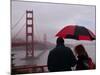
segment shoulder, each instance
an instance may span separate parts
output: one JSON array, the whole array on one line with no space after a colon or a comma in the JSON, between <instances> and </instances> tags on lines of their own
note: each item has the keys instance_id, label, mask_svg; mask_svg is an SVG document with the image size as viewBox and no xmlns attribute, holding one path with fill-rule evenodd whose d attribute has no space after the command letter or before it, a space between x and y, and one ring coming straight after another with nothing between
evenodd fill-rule
<instances>
[{"instance_id":1,"label":"shoulder","mask_svg":"<svg viewBox=\"0 0 100 75\"><path fill-rule=\"evenodd\" d=\"M54 53L56 50L56 48L54 48L50 50L49 53L50 54Z\"/></svg>"},{"instance_id":2,"label":"shoulder","mask_svg":"<svg viewBox=\"0 0 100 75\"><path fill-rule=\"evenodd\" d=\"M67 47L65 47L66 50L70 52L72 52L71 48Z\"/></svg>"},{"instance_id":3,"label":"shoulder","mask_svg":"<svg viewBox=\"0 0 100 75\"><path fill-rule=\"evenodd\" d=\"M71 48L67 47L64 48L71 50Z\"/></svg>"}]
</instances>

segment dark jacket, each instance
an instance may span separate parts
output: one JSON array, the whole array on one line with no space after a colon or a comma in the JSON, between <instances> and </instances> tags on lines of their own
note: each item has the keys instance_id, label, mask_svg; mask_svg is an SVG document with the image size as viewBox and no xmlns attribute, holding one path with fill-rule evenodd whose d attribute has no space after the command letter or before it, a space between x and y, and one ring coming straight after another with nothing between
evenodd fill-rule
<instances>
[{"instance_id":1,"label":"dark jacket","mask_svg":"<svg viewBox=\"0 0 100 75\"><path fill-rule=\"evenodd\" d=\"M86 56L81 55L83 56L78 56L77 67L76 65L76 70L85 70L89 69L88 59L89 61L90 59L90 58Z\"/></svg>"},{"instance_id":2,"label":"dark jacket","mask_svg":"<svg viewBox=\"0 0 100 75\"><path fill-rule=\"evenodd\" d=\"M48 70L52 72L61 71L70 71L71 70L71 66L72 67L76 64L76 60L74 55L73 54L73 53L70 48L66 47L63 45L57 45L56 48L55 48L52 50L50 52L48 56L48 62L47 60Z\"/></svg>"}]
</instances>

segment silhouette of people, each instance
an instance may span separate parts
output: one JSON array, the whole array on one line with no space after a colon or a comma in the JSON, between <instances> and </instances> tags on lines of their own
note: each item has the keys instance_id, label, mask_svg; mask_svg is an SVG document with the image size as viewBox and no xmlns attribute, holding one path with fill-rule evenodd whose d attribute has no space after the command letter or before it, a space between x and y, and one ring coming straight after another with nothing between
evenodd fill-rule
<instances>
[{"instance_id":1,"label":"silhouette of people","mask_svg":"<svg viewBox=\"0 0 100 75\"><path fill-rule=\"evenodd\" d=\"M85 50L86 49L82 46L84 45L79 45L75 47L75 52L77 55L78 60L77 61L76 70L82 70L93 69L95 67L94 63L93 63L91 58L90 58Z\"/></svg>"},{"instance_id":2,"label":"silhouette of people","mask_svg":"<svg viewBox=\"0 0 100 75\"><path fill-rule=\"evenodd\" d=\"M71 67L73 67L76 63L76 59L73 53L70 48L66 47L65 47L63 38L59 38L61 37L57 38L56 44L57 42L57 44L55 48L49 52L48 59L47 63L48 69L50 72L65 71L71 71L72 70Z\"/></svg>"}]
</instances>

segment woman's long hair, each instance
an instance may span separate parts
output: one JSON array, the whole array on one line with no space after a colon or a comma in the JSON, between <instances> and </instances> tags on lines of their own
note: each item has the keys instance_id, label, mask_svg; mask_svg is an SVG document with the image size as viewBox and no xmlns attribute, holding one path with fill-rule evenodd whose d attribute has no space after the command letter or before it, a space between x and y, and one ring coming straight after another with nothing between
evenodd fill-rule
<instances>
[{"instance_id":1,"label":"woman's long hair","mask_svg":"<svg viewBox=\"0 0 100 75\"><path fill-rule=\"evenodd\" d=\"M75 48L75 53L79 56L84 56L88 57L87 51L86 53L84 46L83 48L83 45L79 44L81 45L77 45Z\"/></svg>"}]
</instances>

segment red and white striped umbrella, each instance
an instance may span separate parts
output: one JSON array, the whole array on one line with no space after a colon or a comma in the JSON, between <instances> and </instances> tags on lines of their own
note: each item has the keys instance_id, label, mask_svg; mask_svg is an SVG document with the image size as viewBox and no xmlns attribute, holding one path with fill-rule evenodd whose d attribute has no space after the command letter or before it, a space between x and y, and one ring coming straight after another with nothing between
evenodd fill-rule
<instances>
[{"instance_id":1,"label":"red and white striped umbrella","mask_svg":"<svg viewBox=\"0 0 100 75\"><path fill-rule=\"evenodd\" d=\"M64 38L72 39L81 40L95 40L95 35L92 33L94 32L92 32L88 29L82 26L74 25L70 25L65 27L57 33L56 36Z\"/></svg>"}]
</instances>

